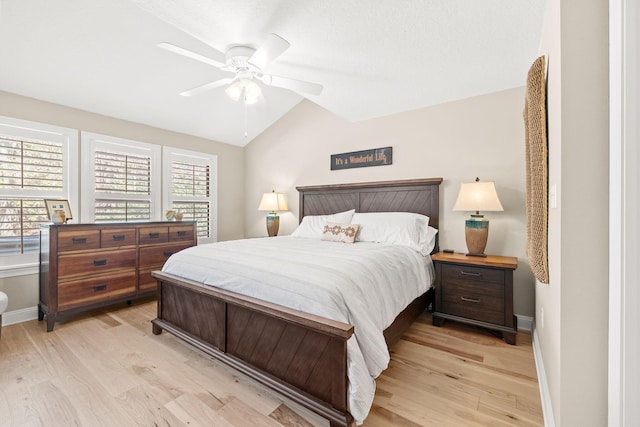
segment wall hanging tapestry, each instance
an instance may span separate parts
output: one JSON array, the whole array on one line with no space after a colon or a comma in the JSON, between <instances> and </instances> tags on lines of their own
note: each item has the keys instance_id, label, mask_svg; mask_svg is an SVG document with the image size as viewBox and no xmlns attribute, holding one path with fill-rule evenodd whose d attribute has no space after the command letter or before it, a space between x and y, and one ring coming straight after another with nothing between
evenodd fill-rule
<instances>
[{"instance_id":1,"label":"wall hanging tapestry","mask_svg":"<svg viewBox=\"0 0 640 427\"><path fill-rule=\"evenodd\" d=\"M537 280L542 283L549 284L548 261L548 159L546 101L545 57L541 56L535 60L528 72L524 113L526 156L526 206L527 228L527 242L526 251L530 266Z\"/></svg>"}]
</instances>

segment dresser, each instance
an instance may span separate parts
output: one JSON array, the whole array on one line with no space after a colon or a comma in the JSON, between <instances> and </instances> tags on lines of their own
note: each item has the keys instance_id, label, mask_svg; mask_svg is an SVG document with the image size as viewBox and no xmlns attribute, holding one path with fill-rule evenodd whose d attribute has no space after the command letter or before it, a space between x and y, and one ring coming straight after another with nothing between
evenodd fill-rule
<instances>
[{"instance_id":1,"label":"dresser","mask_svg":"<svg viewBox=\"0 0 640 427\"><path fill-rule=\"evenodd\" d=\"M47 316L47 331L52 331L56 320L84 311L106 305L125 301L129 303L134 299L154 295L156 291L156 282L151 275L151 271L161 269L165 261L174 253L196 244L196 223L192 221L178 222L128 223L44 225L40 227L40 254L38 319L43 320Z\"/></svg>"},{"instance_id":2,"label":"dresser","mask_svg":"<svg viewBox=\"0 0 640 427\"><path fill-rule=\"evenodd\" d=\"M458 253L451 254L441 252L432 256L436 271L435 304L435 309L432 315L432 321L434 325L439 326L446 320L453 320L494 330L501 332L505 341L510 344L515 344L517 331L517 319L513 312L513 272L517 267L517 258L497 256L476 257Z\"/></svg>"}]
</instances>

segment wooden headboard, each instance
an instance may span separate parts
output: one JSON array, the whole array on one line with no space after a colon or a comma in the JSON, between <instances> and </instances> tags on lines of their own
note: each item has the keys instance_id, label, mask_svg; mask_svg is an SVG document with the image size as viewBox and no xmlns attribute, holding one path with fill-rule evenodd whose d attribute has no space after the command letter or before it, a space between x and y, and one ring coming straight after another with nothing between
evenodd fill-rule
<instances>
[{"instance_id":1,"label":"wooden headboard","mask_svg":"<svg viewBox=\"0 0 640 427\"><path fill-rule=\"evenodd\" d=\"M439 186L443 179L439 178L422 179L329 185L295 187L299 192L299 214L300 222L305 215L326 215L353 209L360 213L373 212L411 212L426 215L430 218L429 225L435 228L439 228Z\"/></svg>"}]
</instances>

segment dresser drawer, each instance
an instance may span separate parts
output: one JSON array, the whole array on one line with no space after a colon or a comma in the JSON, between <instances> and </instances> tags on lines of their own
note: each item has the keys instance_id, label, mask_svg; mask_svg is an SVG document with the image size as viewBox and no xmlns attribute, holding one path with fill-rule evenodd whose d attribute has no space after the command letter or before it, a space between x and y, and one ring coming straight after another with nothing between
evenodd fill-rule
<instances>
[{"instance_id":1,"label":"dresser drawer","mask_svg":"<svg viewBox=\"0 0 640 427\"><path fill-rule=\"evenodd\" d=\"M58 261L58 272L59 280L65 280L71 276L100 274L107 271L126 268L135 269L136 263L136 248L131 249L117 250L106 250L73 254L60 255Z\"/></svg>"},{"instance_id":2,"label":"dresser drawer","mask_svg":"<svg viewBox=\"0 0 640 427\"><path fill-rule=\"evenodd\" d=\"M146 244L165 243L169 241L168 234L169 227L165 226L161 226L157 227L141 227L139 230L139 244Z\"/></svg>"},{"instance_id":3,"label":"dresser drawer","mask_svg":"<svg viewBox=\"0 0 640 427\"><path fill-rule=\"evenodd\" d=\"M58 286L58 298L59 310L64 310L105 301L129 295L135 295L136 289L136 276L135 271L113 275L92 276L91 278L65 282L61 282Z\"/></svg>"},{"instance_id":4,"label":"dresser drawer","mask_svg":"<svg viewBox=\"0 0 640 427\"><path fill-rule=\"evenodd\" d=\"M177 226L169 226L169 242L186 241L194 241L194 227L190 225L185 225L181 226L175 225Z\"/></svg>"},{"instance_id":5,"label":"dresser drawer","mask_svg":"<svg viewBox=\"0 0 640 427\"><path fill-rule=\"evenodd\" d=\"M503 270L479 267L450 264L445 264L441 266L442 270L442 282L452 282L474 284L482 285L486 283L504 283L505 274Z\"/></svg>"},{"instance_id":6,"label":"dresser drawer","mask_svg":"<svg viewBox=\"0 0 640 427\"><path fill-rule=\"evenodd\" d=\"M439 311L449 314L500 325L504 323L505 317L504 312L505 308L504 291L504 287L503 283L483 283L481 287L476 284L459 281L455 282L449 282L445 280L436 291L441 293L440 301L441 305Z\"/></svg>"},{"instance_id":7,"label":"dresser drawer","mask_svg":"<svg viewBox=\"0 0 640 427\"><path fill-rule=\"evenodd\" d=\"M193 244L174 244L172 245L167 245L143 247L139 248L139 268L144 269L153 267L160 268L172 254L189 247Z\"/></svg>"},{"instance_id":8,"label":"dresser drawer","mask_svg":"<svg viewBox=\"0 0 640 427\"><path fill-rule=\"evenodd\" d=\"M136 231L134 228L118 229L114 229L111 228L107 229L103 229L101 232L101 248L107 248L114 247L131 246L136 244Z\"/></svg>"},{"instance_id":9,"label":"dresser drawer","mask_svg":"<svg viewBox=\"0 0 640 427\"><path fill-rule=\"evenodd\" d=\"M142 293L146 292L157 291L157 279L151 275L152 271L159 270L162 268L160 267L153 267L146 269L140 270L138 276L138 291Z\"/></svg>"},{"instance_id":10,"label":"dresser drawer","mask_svg":"<svg viewBox=\"0 0 640 427\"><path fill-rule=\"evenodd\" d=\"M79 250L98 249L100 246L100 230L96 229L91 230L78 230L60 231L58 234L58 252L78 251Z\"/></svg>"}]
</instances>

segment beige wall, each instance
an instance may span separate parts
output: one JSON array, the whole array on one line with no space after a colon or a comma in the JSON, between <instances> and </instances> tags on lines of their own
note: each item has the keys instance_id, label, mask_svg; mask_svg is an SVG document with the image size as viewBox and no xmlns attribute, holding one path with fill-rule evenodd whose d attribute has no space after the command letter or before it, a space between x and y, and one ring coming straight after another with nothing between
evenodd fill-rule
<instances>
[{"instance_id":1,"label":"beige wall","mask_svg":"<svg viewBox=\"0 0 640 427\"><path fill-rule=\"evenodd\" d=\"M226 240L244 237L244 224L243 220L244 200L242 194L244 186L243 149L239 147L113 118L0 91L0 115L65 127L144 142L216 154L218 159L218 240ZM9 298L8 312L36 306L38 297L37 282L37 275L0 279L0 290L8 294Z\"/></svg>"},{"instance_id":2,"label":"beige wall","mask_svg":"<svg viewBox=\"0 0 640 427\"><path fill-rule=\"evenodd\" d=\"M444 177L441 189L441 247L465 252L464 222L469 213L451 211L461 182L472 182L477 177L494 181L505 211L486 213L491 222L487 253L516 256L520 259L515 279L515 313L533 317L534 309L534 280L525 258L525 242L526 238L524 196L525 181L523 120L524 88L517 88L395 115L354 123L346 121L310 102L304 101L248 145L245 150L246 236L266 236L265 213L256 210L262 193L273 189L286 193L291 211L281 214L281 234L290 234L298 223L298 195L295 186L433 177ZM393 165L334 171L330 171L330 154L393 146Z\"/></svg>"},{"instance_id":3,"label":"beige wall","mask_svg":"<svg viewBox=\"0 0 640 427\"><path fill-rule=\"evenodd\" d=\"M608 3L596 0L578 2L567 0L548 0L541 51L548 58L549 154L549 184L557 186L558 207L549 211L549 257L550 285L536 284L536 332L544 364L556 426L603 426L607 424L607 383L608 207Z\"/></svg>"}]
</instances>

